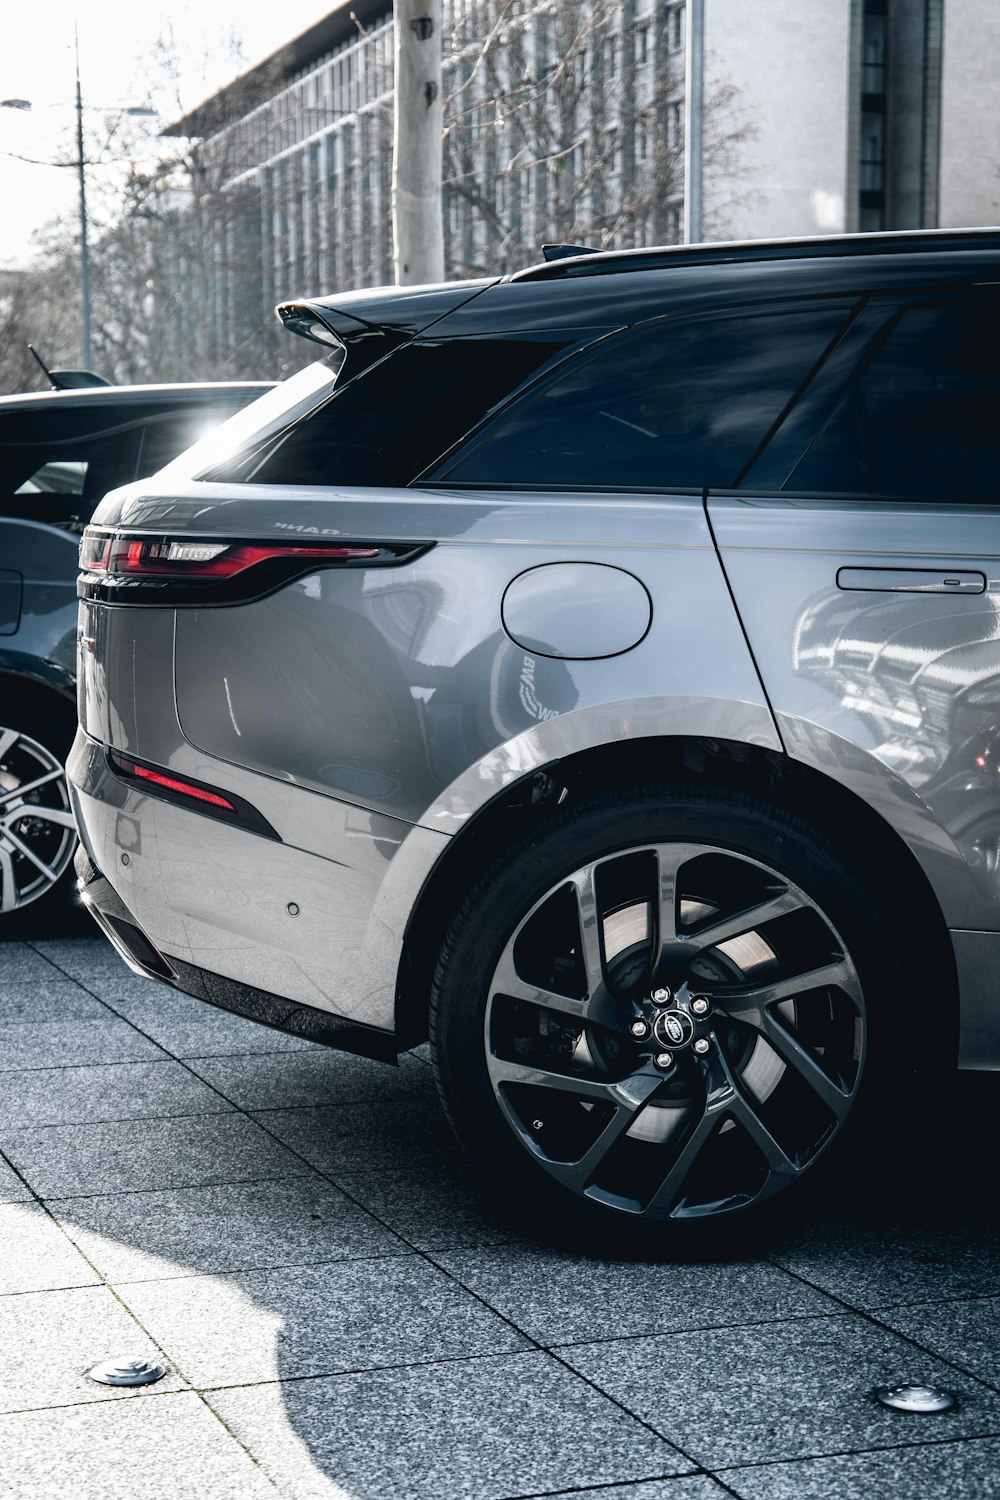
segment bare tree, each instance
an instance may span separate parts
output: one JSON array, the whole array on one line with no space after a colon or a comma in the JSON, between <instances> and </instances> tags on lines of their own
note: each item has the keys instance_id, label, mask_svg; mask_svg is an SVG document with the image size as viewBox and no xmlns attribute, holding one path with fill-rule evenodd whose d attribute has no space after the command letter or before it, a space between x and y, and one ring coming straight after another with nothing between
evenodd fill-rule
<instances>
[{"instance_id":1,"label":"bare tree","mask_svg":"<svg viewBox=\"0 0 1000 1500\"><path fill-rule=\"evenodd\" d=\"M447 68L450 91L445 107L445 194L451 228L465 224L465 234L450 235L448 271L453 275L514 268L536 258L541 241L583 242L604 249L678 240L683 200L684 77L674 13L662 5L641 14L634 0L481 0L474 12L456 5ZM755 133L735 85L725 82L708 89L705 108L706 175L731 167L742 143ZM718 218L711 231L725 232Z\"/></svg>"}]
</instances>

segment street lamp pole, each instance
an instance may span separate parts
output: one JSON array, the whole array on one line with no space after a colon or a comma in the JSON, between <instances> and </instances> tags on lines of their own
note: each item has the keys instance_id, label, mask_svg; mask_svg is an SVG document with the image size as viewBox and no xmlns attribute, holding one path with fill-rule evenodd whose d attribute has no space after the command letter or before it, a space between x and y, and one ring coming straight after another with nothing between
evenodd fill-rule
<instances>
[{"instance_id":1,"label":"street lamp pole","mask_svg":"<svg viewBox=\"0 0 1000 1500\"><path fill-rule=\"evenodd\" d=\"M79 60L78 29L74 27L75 55L76 127L78 180L79 186L82 325L82 364L84 369L89 369L91 364L91 318L88 225L86 198L82 95Z\"/></svg>"},{"instance_id":2,"label":"street lamp pole","mask_svg":"<svg viewBox=\"0 0 1000 1500\"><path fill-rule=\"evenodd\" d=\"M704 0L687 0L685 137L684 162L684 241L689 244L702 242L703 237L703 124L704 102Z\"/></svg>"}]
</instances>

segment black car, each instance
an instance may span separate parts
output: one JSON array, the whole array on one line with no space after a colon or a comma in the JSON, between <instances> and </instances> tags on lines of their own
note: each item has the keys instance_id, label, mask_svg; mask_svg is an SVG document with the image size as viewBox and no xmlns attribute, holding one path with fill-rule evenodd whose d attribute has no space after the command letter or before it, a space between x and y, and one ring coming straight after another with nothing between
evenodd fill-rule
<instances>
[{"instance_id":1,"label":"black car","mask_svg":"<svg viewBox=\"0 0 1000 1500\"><path fill-rule=\"evenodd\" d=\"M77 606L75 592L79 537L103 493L116 486L154 473L218 423L270 388L265 382L239 382L69 389L0 398L0 936L40 929L70 896L75 833L62 769L76 723L75 692Z\"/></svg>"}]
</instances>

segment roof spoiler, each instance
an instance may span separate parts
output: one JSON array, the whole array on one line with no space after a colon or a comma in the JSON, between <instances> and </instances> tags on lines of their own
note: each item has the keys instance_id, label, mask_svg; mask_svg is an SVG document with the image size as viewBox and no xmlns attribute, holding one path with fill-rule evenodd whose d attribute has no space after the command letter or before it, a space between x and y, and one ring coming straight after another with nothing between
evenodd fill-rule
<instances>
[{"instance_id":1,"label":"roof spoiler","mask_svg":"<svg viewBox=\"0 0 1000 1500\"><path fill-rule=\"evenodd\" d=\"M274 313L287 330L330 348L341 348L348 352L354 373L421 333L496 282L496 277L486 279L410 287L386 287L328 298L299 299L280 303Z\"/></svg>"}]
</instances>

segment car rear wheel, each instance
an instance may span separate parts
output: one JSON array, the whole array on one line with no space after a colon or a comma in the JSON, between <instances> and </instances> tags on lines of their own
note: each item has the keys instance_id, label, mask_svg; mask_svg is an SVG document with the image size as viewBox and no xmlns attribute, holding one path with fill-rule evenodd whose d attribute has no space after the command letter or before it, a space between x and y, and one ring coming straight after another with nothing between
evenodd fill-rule
<instances>
[{"instance_id":1,"label":"car rear wheel","mask_svg":"<svg viewBox=\"0 0 1000 1500\"><path fill-rule=\"evenodd\" d=\"M72 738L71 726L54 715L37 714L30 717L10 716L0 727L0 937L42 933L70 910L72 897L72 861L77 842L64 768Z\"/></svg>"},{"instance_id":2,"label":"car rear wheel","mask_svg":"<svg viewBox=\"0 0 1000 1500\"><path fill-rule=\"evenodd\" d=\"M755 1214L762 1205L794 1195L848 1131L882 1067L877 1049L900 977L877 905L851 861L817 830L775 806L741 795L674 786L613 794L569 807L499 860L473 892L450 930L436 974L430 1029L440 1090L451 1121L468 1148L513 1194L605 1221L648 1225L657 1233Z\"/></svg>"}]
</instances>

